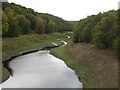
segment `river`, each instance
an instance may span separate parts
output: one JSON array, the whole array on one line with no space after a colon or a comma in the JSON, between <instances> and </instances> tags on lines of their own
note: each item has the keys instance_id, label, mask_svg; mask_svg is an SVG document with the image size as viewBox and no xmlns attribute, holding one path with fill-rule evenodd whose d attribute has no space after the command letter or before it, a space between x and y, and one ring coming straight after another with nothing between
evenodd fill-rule
<instances>
[{"instance_id":1,"label":"river","mask_svg":"<svg viewBox=\"0 0 120 90\"><path fill-rule=\"evenodd\" d=\"M9 65L12 70L13 70L13 74L8 80L3 83L2 84L2 88L82 88L82 84L79 80L77 76L73 70L68 67L67 66L64 61L61 60L57 58L50 54L48 53L51 51L47 50L40 50L40 51L25 55L21 56L20 56L16 58L11 61L10 61Z\"/></svg>"}]
</instances>

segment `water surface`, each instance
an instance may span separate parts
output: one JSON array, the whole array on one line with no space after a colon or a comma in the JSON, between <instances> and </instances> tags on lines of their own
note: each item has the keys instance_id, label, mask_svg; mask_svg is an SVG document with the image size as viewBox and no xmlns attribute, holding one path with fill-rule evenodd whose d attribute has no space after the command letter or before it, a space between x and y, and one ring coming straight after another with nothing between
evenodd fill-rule
<instances>
[{"instance_id":1,"label":"water surface","mask_svg":"<svg viewBox=\"0 0 120 90\"><path fill-rule=\"evenodd\" d=\"M50 55L48 50L43 50L45 51L40 51L26 55L21 56L14 59L9 63L11 69L12 67L13 72L13 76L12 76L6 81L2 84L2 88L82 88L82 84L79 80L77 76L73 70L67 67L65 63L61 60L51 55Z\"/></svg>"}]
</instances>

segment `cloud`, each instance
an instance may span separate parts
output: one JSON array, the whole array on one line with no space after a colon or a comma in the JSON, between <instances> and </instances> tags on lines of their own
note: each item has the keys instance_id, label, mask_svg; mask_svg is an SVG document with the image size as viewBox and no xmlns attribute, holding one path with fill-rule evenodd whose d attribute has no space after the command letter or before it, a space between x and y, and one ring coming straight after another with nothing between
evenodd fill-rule
<instances>
[{"instance_id":1,"label":"cloud","mask_svg":"<svg viewBox=\"0 0 120 90\"><path fill-rule=\"evenodd\" d=\"M61 17L66 20L79 20L83 18L86 18L88 15L97 14L100 12L104 12L114 9L118 9L118 0L9 0L9 2L12 2L23 5L24 6L29 8L33 8L34 10L42 13L46 13L53 14L53 15Z\"/></svg>"}]
</instances>

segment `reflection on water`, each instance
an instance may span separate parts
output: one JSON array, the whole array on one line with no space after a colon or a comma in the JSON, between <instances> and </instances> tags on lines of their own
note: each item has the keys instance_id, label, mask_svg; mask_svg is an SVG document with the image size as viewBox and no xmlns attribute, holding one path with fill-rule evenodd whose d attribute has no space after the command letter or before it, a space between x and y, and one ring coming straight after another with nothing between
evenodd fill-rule
<instances>
[{"instance_id":1,"label":"reflection on water","mask_svg":"<svg viewBox=\"0 0 120 90\"><path fill-rule=\"evenodd\" d=\"M65 63L61 60L49 54L49 51L44 51L46 50L42 51L41 51L34 53L22 56L19 57L15 59L10 62L10 66L13 70L13 76L11 77L5 82L2 85L3 88L82 88L82 84L78 79L78 78L74 72L74 71L67 67Z\"/></svg>"}]
</instances>

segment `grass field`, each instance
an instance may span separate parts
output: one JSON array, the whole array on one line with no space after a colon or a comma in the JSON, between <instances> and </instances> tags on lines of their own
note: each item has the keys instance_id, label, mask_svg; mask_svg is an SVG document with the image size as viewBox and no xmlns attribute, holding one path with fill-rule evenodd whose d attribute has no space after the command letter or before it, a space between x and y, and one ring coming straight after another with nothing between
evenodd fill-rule
<instances>
[{"instance_id":1,"label":"grass field","mask_svg":"<svg viewBox=\"0 0 120 90\"><path fill-rule=\"evenodd\" d=\"M109 50L99 50L95 48L92 44L80 43L76 44L72 43L64 47L55 48L51 53L57 57L60 58L65 61L67 65L71 68L76 71L76 72L81 79L82 82L84 86L84 88L117 88L118 86L118 62L117 58L114 54L112 50L108 49Z\"/></svg>"},{"instance_id":2,"label":"grass field","mask_svg":"<svg viewBox=\"0 0 120 90\"><path fill-rule=\"evenodd\" d=\"M37 34L23 35L19 37L13 38L3 38L3 45L2 50L3 48L2 54L3 54L2 58L3 58L2 60L4 61L10 58L11 56L19 54L21 52L22 52L33 49L40 49L44 47L51 46L52 44L52 42L59 43L59 40L58 42L57 38L61 38L63 36L59 33L55 33L53 34L43 34L41 35Z\"/></svg>"}]
</instances>

